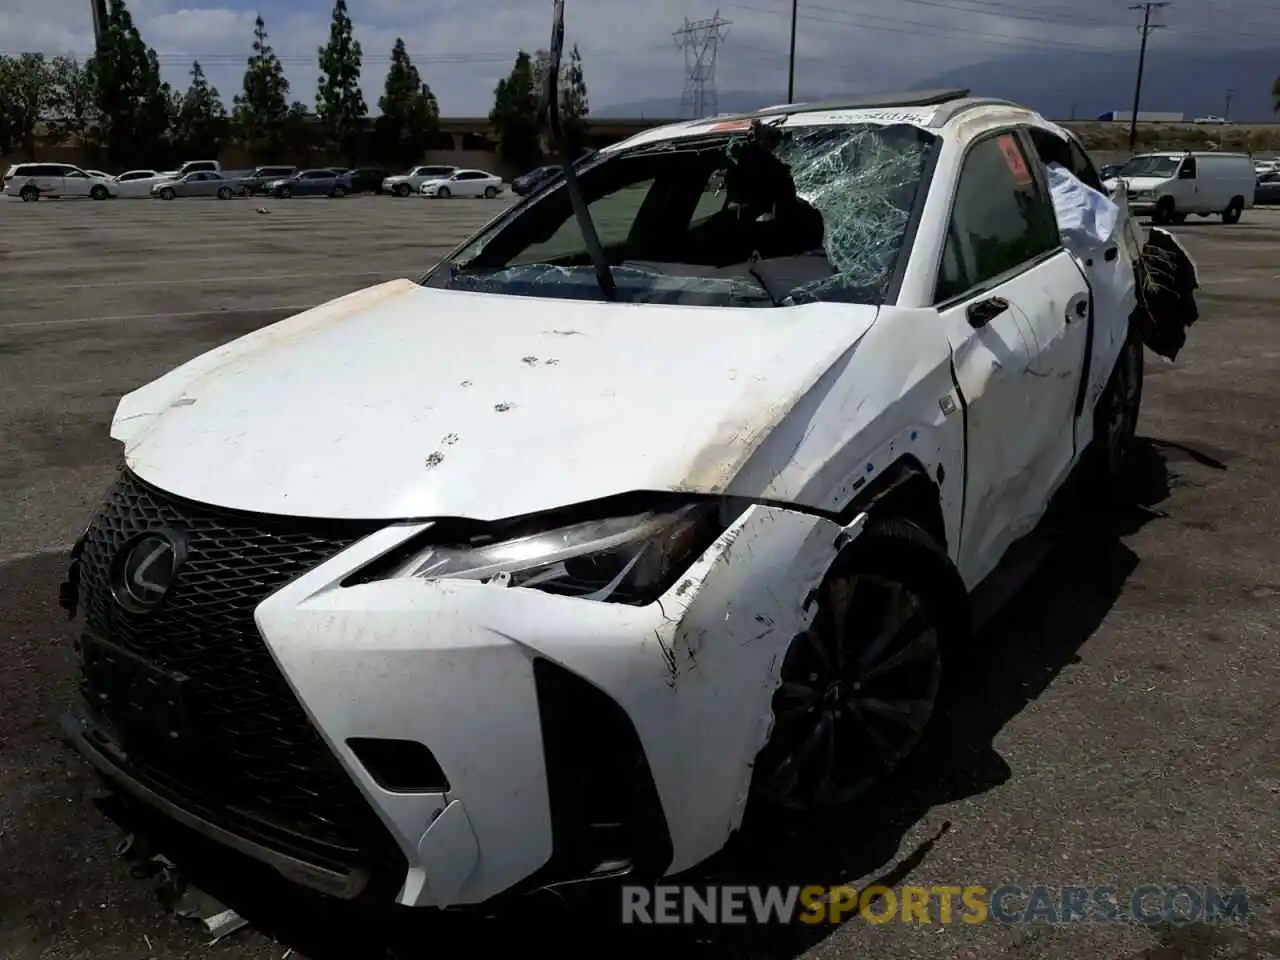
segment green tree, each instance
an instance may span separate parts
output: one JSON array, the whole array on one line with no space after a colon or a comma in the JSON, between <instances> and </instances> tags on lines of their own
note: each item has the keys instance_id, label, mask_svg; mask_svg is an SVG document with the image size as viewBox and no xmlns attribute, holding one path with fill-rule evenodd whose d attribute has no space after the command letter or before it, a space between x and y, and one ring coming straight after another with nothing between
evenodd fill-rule
<instances>
[{"instance_id":1,"label":"green tree","mask_svg":"<svg viewBox=\"0 0 1280 960\"><path fill-rule=\"evenodd\" d=\"M407 53L403 39L397 38L391 52L391 64L386 77L383 96L378 101L380 113L375 125L379 152L384 162L408 167L420 162L423 154L435 141L439 132L439 111L438 102Z\"/></svg>"},{"instance_id":2,"label":"green tree","mask_svg":"<svg viewBox=\"0 0 1280 960\"><path fill-rule=\"evenodd\" d=\"M87 68L74 57L58 56L51 60L49 66L49 89L50 103L45 116L48 142L55 144L77 141L83 146L92 147L96 144L99 120L95 104L96 96L91 75Z\"/></svg>"},{"instance_id":3,"label":"green tree","mask_svg":"<svg viewBox=\"0 0 1280 960\"><path fill-rule=\"evenodd\" d=\"M183 155L193 158L212 158L218 156L228 138L230 123L219 91L210 84L199 61L194 61L190 73L190 85L177 106L173 134L174 143L180 145Z\"/></svg>"},{"instance_id":4,"label":"green tree","mask_svg":"<svg viewBox=\"0 0 1280 960\"><path fill-rule=\"evenodd\" d=\"M346 0L335 0L328 43L318 50L320 73L316 102L316 112L324 136L331 146L342 153L348 163L355 164L367 109L360 83L362 64L362 47L354 38L352 22L348 13Z\"/></svg>"},{"instance_id":5,"label":"green tree","mask_svg":"<svg viewBox=\"0 0 1280 960\"><path fill-rule=\"evenodd\" d=\"M589 103L580 51L575 43L568 62L564 67L559 88L559 96L563 131L567 146L572 156L576 157L582 153L586 146L587 119L589 115Z\"/></svg>"},{"instance_id":6,"label":"green tree","mask_svg":"<svg viewBox=\"0 0 1280 960\"><path fill-rule=\"evenodd\" d=\"M236 135L257 161L278 159L274 155L286 146L285 129L290 110L288 97L290 86L280 61L269 42L263 18L258 16L255 23L253 48L243 77L242 92L234 96L232 121Z\"/></svg>"},{"instance_id":7,"label":"green tree","mask_svg":"<svg viewBox=\"0 0 1280 960\"><path fill-rule=\"evenodd\" d=\"M309 166L310 152L315 144L317 128L314 114L301 101L294 101L288 108L282 124L286 158L299 166Z\"/></svg>"},{"instance_id":8,"label":"green tree","mask_svg":"<svg viewBox=\"0 0 1280 960\"><path fill-rule=\"evenodd\" d=\"M16 56L0 56L0 154L20 147L30 159L35 159L35 133L37 125L47 112L50 104L51 78L50 64L42 54L23 54Z\"/></svg>"},{"instance_id":9,"label":"green tree","mask_svg":"<svg viewBox=\"0 0 1280 960\"><path fill-rule=\"evenodd\" d=\"M144 43L123 0L109 0L101 37L95 54L88 62L87 71L94 96L94 107L100 118L103 142L108 156L114 162L124 164L165 153L164 137L171 122L171 89L162 81L157 54Z\"/></svg>"},{"instance_id":10,"label":"green tree","mask_svg":"<svg viewBox=\"0 0 1280 960\"><path fill-rule=\"evenodd\" d=\"M540 143L541 122L537 114L541 91L536 85L534 63L529 54L521 49L517 55L509 76L499 81L495 89L495 100L489 119L498 136L500 153L504 159L525 171L540 163L542 153Z\"/></svg>"},{"instance_id":11,"label":"green tree","mask_svg":"<svg viewBox=\"0 0 1280 960\"><path fill-rule=\"evenodd\" d=\"M562 61L557 87L562 130L567 148L572 156L580 155L586 147L587 118L589 114L588 98L581 56L575 43L567 61ZM550 53L540 49L533 57L534 87L540 97L545 89L546 75L550 65Z\"/></svg>"}]
</instances>

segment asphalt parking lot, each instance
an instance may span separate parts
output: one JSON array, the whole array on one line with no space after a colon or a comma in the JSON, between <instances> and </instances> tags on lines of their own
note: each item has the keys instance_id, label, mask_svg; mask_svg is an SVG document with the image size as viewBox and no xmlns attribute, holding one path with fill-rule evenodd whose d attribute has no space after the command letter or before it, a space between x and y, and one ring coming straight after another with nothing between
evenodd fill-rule
<instances>
[{"instance_id":1,"label":"asphalt parking lot","mask_svg":"<svg viewBox=\"0 0 1280 960\"><path fill-rule=\"evenodd\" d=\"M1177 230L1200 265L1202 317L1175 365L1148 356L1139 477L1132 506L1105 515L1085 514L1055 530L1053 551L1017 601L986 631L954 678L938 733L894 781L838 822L773 824L771 845L756 838L711 867L721 882L811 884L1119 886L1123 891L1147 883L1248 888L1252 921L1246 926L1103 925L1029 926L849 922L837 928L618 929L609 922L619 902L581 903L546 896L496 918L377 918L328 909L247 878L225 891L254 925L213 947L194 924L164 913L150 885L113 852L123 833L94 803L101 790L58 739L56 721L74 686L68 629L55 601L70 546L110 477L116 450L106 429L118 396L210 347L343 293L387 279L416 276L501 208L495 201L348 200L0 203L0 794L0 955L10 960L220 957L258 960L419 957L548 946L561 952L646 956L659 950L706 957L1031 958L1157 960L1280 957L1280 557L1275 538L1280 516L1280 211L1249 211L1238 226L1196 220Z\"/></svg>"}]
</instances>

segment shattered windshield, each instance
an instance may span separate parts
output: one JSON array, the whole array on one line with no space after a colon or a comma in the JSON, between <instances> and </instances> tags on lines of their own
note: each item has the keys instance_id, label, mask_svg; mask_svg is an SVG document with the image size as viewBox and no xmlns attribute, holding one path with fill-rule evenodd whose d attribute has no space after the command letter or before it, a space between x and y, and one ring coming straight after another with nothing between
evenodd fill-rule
<instances>
[{"instance_id":1,"label":"shattered windshield","mask_svg":"<svg viewBox=\"0 0 1280 960\"><path fill-rule=\"evenodd\" d=\"M1181 162L1180 158L1163 156L1139 156L1132 159L1122 168L1121 175L1127 177L1149 177L1170 178L1175 176Z\"/></svg>"},{"instance_id":2,"label":"shattered windshield","mask_svg":"<svg viewBox=\"0 0 1280 960\"><path fill-rule=\"evenodd\" d=\"M917 126L857 124L755 129L748 133L669 141L619 154L601 156L579 169L581 190L612 271L619 301L689 305L771 307L823 300L881 303L896 266L935 137ZM587 247L563 182L500 218L426 278L427 286L498 294L594 300L603 298Z\"/></svg>"}]
</instances>

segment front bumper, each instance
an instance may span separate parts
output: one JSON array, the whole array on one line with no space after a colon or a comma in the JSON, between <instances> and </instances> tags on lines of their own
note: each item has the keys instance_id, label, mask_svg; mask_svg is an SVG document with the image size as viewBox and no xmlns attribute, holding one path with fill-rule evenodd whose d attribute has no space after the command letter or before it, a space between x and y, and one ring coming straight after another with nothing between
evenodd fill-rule
<instances>
[{"instance_id":1,"label":"front bumper","mask_svg":"<svg viewBox=\"0 0 1280 960\"><path fill-rule=\"evenodd\" d=\"M258 637L335 761L390 837L400 864L396 901L404 905L442 907L480 903L507 891L629 870L662 875L691 867L718 851L740 823L748 794L751 766L772 725L770 705L785 647L809 620L804 604L843 541L836 523L775 507L750 507L659 603L637 608L462 581L385 580L348 585L354 573L424 529L423 524L388 526L361 539L268 596L252 611ZM67 722L76 747L123 789L206 834L269 864L293 880L342 896L357 896L366 882L359 868L318 863L309 846L287 852L273 835L254 836L218 811L201 812L188 797L167 796L132 770L128 759L83 711ZM371 760L365 744L411 741L425 747L437 776L407 789Z\"/></svg>"}]
</instances>

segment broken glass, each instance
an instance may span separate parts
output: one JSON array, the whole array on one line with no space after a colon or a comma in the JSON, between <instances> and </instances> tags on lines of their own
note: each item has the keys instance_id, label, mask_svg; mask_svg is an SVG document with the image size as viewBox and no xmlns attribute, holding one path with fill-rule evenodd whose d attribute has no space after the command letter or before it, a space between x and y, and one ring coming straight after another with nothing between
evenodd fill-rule
<instances>
[{"instance_id":1,"label":"broken glass","mask_svg":"<svg viewBox=\"0 0 1280 960\"><path fill-rule=\"evenodd\" d=\"M820 211L826 224L824 249L836 275L799 286L792 293L793 300L824 299L824 292L842 288L879 288L885 284L902 245L922 174L928 145L912 129L908 136L886 136L885 127L861 126L834 131L830 128L797 129L794 136L779 147L776 154L790 166L799 196Z\"/></svg>"},{"instance_id":2,"label":"broken glass","mask_svg":"<svg viewBox=\"0 0 1280 960\"><path fill-rule=\"evenodd\" d=\"M621 301L726 306L785 306L817 300L881 303L902 250L927 158L937 138L912 125L842 124L761 130L712 138L684 138L601 157L581 171L582 192L607 252ZM575 215L559 183L479 234L427 278L427 285L498 294L596 300L602 298Z\"/></svg>"}]
</instances>

